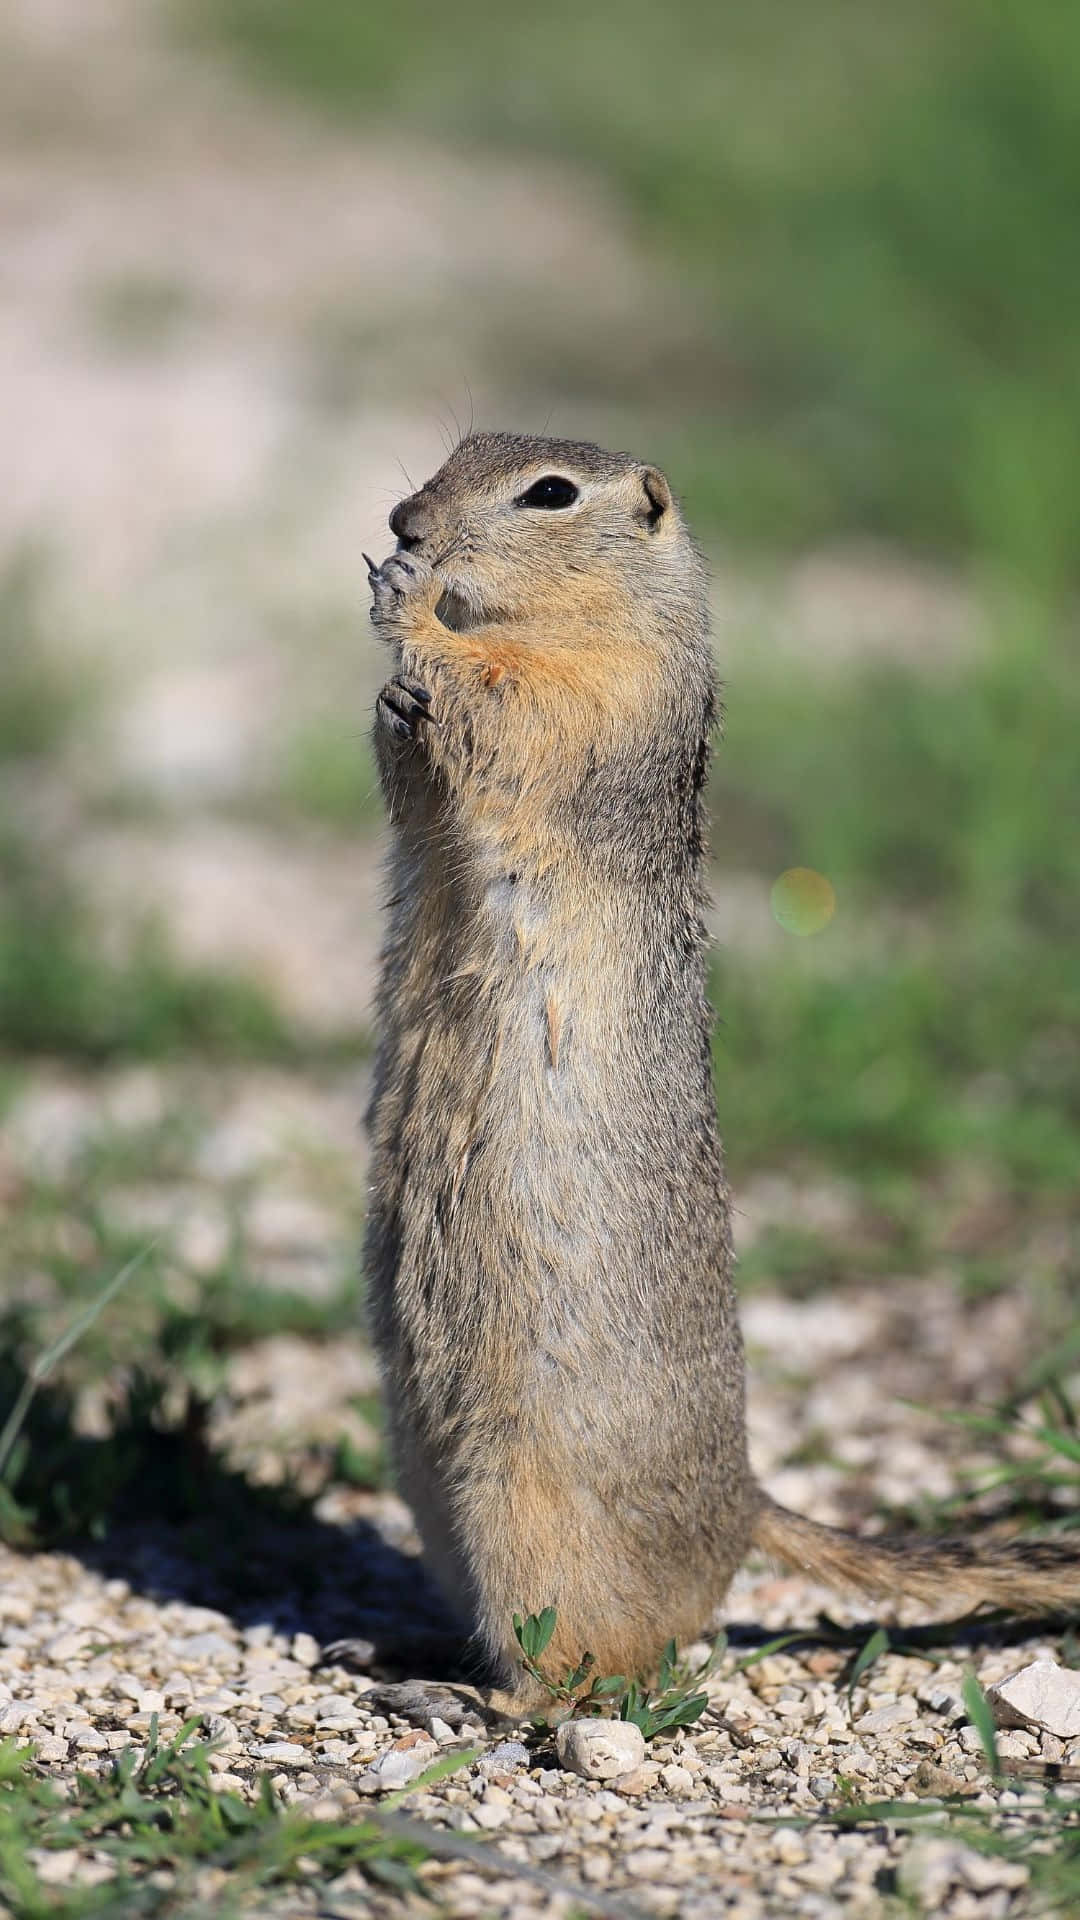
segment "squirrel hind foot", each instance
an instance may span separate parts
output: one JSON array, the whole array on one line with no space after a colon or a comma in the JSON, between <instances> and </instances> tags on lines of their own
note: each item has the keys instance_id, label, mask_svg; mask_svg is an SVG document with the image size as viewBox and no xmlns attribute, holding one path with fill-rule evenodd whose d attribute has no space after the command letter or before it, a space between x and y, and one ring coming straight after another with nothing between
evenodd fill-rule
<instances>
[{"instance_id":1,"label":"squirrel hind foot","mask_svg":"<svg viewBox=\"0 0 1080 1920\"><path fill-rule=\"evenodd\" d=\"M418 1680L374 1685L364 1696L364 1702L379 1711L406 1719L412 1724L430 1730L433 1720L441 1720L456 1733L470 1723L478 1724L488 1733L504 1732L518 1725L529 1716L529 1710L513 1711L513 1697L494 1689L482 1691L470 1685L448 1685Z\"/></svg>"}]
</instances>

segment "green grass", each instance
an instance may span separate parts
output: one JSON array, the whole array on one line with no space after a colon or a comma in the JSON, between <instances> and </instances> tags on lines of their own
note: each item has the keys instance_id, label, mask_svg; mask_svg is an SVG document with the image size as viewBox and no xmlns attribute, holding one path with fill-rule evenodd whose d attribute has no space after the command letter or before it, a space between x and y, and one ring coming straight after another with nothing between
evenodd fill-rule
<instances>
[{"instance_id":1,"label":"green grass","mask_svg":"<svg viewBox=\"0 0 1080 1920\"><path fill-rule=\"evenodd\" d=\"M184 283L167 274L135 271L111 274L94 282L88 289L86 306L89 331L98 343L116 355L153 354L167 350L176 343L199 313L199 299Z\"/></svg>"},{"instance_id":2,"label":"green grass","mask_svg":"<svg viewBox=\"0 0 1080 1920\"><path fill-rule=\"evenodd\" d=\"M403 126L512 150L539 173L586 168L623 196L697 317L669 350L662 320L645 323L638 354L620 354L622 408L684 479L697 519L735 536L796 541L860 527L931 547L988 554L1052 587L1075 575L1080 494L1080 444L1073 429L1080 399L1080 255L1073 243L1080 213L1072 74L1080 57L1080 19L1053 0L1006 8L976 0L916 1L904 8L772 0L752 9L684 0L666 9L604 0L586 9L558 0L536 16L473 0L440 16L410 0L392 16L342 0L188 1L186 16L233 49L254 74L362 125ZM535 343L531 382L538 395L566 392L567 329Z\"/></svg>"},{"instance_id":3,"label":"green grass","mask_svg":"<svg viewBox=\"0 0 1080 1920\"><path fill-rule=\"evenodd\" d=\"M88 711L92 711L95 689L85 667L62 657L51 628L47 605L49 566L45 550L29 545L15 550L0 569L0 774L58 752L70 739L78 719L84 726Z\"/></svg>"},{"instance_id":4,"label":"green grass","mask_svg":"<svg viewBox=\"0 0 1080 1920\"><path fill-rule=\"evenodd\" d=\"M111 957L107 935L63 873L61 851L47 839L42 844L7 796L17 799L43 767L64 780L64 759L73 745L86 746L98 691L84 667L64 657L53 633L48 602L48 567L44 554L29 548L18 551L0 574L0 780L0 926L0 1056L55 1053L86 1059L202 1053L219 1057L296 1057L301 1039L278 1012L267 992L249 980L222 970L182 966L154 925L139 929L122 958Z\"/></svg>"},{"instance_id":5,"label":"green grass","mask_svg":"<svg viewBox=\"0 0 1080 1920\"><path fill-rule=\"evenodd\" d=\"M833 922L810 940L787 935L767 965L722 953L715 963L717 1088L734 1167L809 1155L875 1180L964 1158L991 1165L1019 1192L1039 1187L1068 1198L1080 1159L1080 973L1074 961L1080 932L1080 840L1068 824L1080 816L1080 668L1070 634L1051 631L1033 616L1027 629L1012 628L972 669L931 678L898 668L870 669L830 680L789 669L783 681L746 682L732 692L728 739L718 754L712 800L716 836L729 860L743 846L747 864L767 873L802 864L828 875L839 897Z\"/></svg>"},{"instance_id":6,"label":"green grass","mask_svg":"<svg viewBox=\"0 0 1080 1920\"><path fill-rule=\"evenodd\" d=\"M101 933L81 900L57 873L42 865L39 852L10 836L0 840L0 1048L10 1054L57 1053L86 1060L190 1054L246 1058L289 1058L298 1055L298 1038L264 989L246 978L222 970L181 965L153 925L141 930L122 959L110 957Z\"/></svg>"},{"instance_id":7,"label":"green grass","mask_svg":"<svg viewBox=\"0 0 1080 1920\"><path fill-rule=\"evenodd\" d=\"M422 1891L414 1870L426 1854L421 1840L399 1836L379 1818L326 1823L283 1807L266 1776L259 1797L252 1802L213 1783L208 1746L193 1739L201 1723L196 1717L168 1742L158 1742L155 1719L145 1751L123 1749L102 1777L78 1774L74 1792L66 1798L34 1768L32 1749L7 1740L0 1744L0 1898L13 1920L147 1919L192 1920L208 1911L208 1885L213 1912L223 1918L253 1911L253 1903L272 1889L299 1882L332 1900L332 1881L349 1866L359 1867L371 1880L397 1892ZM110 1873L96 1884L59 1886L44 1879L32 1857L67 1850L104 1864Z\"/></svg>"},{"instance_id":8,"label":"green grass","mask_svg":"<svg viewBox=\"0 0 1080 1920\"><path fill-rule=\"evenodd\" d=\"M150 1367L157 1378L180 1379L207 1396L220 1388L227 1356L242 1348L283 1333L327 1342L362 1325L362 1298L358 1262L350 1257L360 1236L357 1223L342 1254L340 1279L330 1292L314 1297L298 1289L267 1285L238 1225L220 1267L197 1273L180 1265L165 1230L149 1243L145 1234L117 1230L110 1224L107 1197L78 1179L67 1190L27 1181L14 1220L0 1231L0 1270L5 1298L0 1308L0 1352L28 1354L49 1344L73 1314L95 1298L112 1273L139 1254L147 1255L118 1320L87 1330L65 1376L78 1385L102 1379L115 1367ZM23 1296L23 1277L31 1271L36 1279L31 1299ZM360 1455L352 1465L360 1473Z\"/></svg>"},{"instance_id":9,"label":"green grass","mask_svg":"<svg viewBox=\"0 0 1080 1920\"><path fill-rule=\"evenodd\" d=\"M289 741L275 799L284 811L341 831L365 829L370 833L383 819L383 805L374 761L361 715L351 722L326 716L311 720L298 729Z\"/></svg>"},{"instance_id":10,"label":"green grass","mask_svg":"<svg viewBox=\"0 0 1080 1920\"><path fill-rule=\"evenodd\" d=\"M972 1160L996 1171L1012 1194L1069 1196L1080 1151L1079 987L1072 957L1079 936L1080 686L1074 615L1058 613L1078 552L1080 348L1074 103L1066 79L1080 54L1080 23L1051 0L1012 10L964 0L896 7L769 0L761 7L565 5L527 16L477 0L437 18L408 1L393 20L344 0L228 0L212 9L190 0L185 14L264 82L365 127L411 128L515 154L525 169L586 171L622 199L690 315L670 342L655 315L632 317L618 342L512 315L489 318L476 350L505 371L508 390L601 406L668 460L698 527L733 543L779 546L862 530L964 558L997 625L985 658L929 677L895 666L824 677L813 669L742 675L729 690L728 739L717 759L712 802L724 859L772 878L793 864L824 872L838 891L836 920L802 951L794 938L764 963L721 954L715 972L718 1098L734 1172L808 1157L876 1186ZM360 761L318 740L298 751L290 778L302 808L343 825L362 819L370 790Z\"/></svg>"},{"instance_id":11,"label":"green grass","mask_svg":"<svg viewBox=\"0 0 1080 1920\"><path fill-rule=\"evenodd\" d=\"M888 1829L913 1837L925 1832L933 1840L947 1839L968 1846L981 1854L1022 1865L1030 1871L1029 1885L1019 1897L1025 1904L1015 1910L1034 1913L1072 1913L1080 1900L1080 1802L1066 1793L1038 1789L1038 1783L1023 1781L1035 1803L1003 1821L988 1809L968 1806L958 1799L942 1801L936 1799L863 1802L851 1784L848 1801L831 1810L828 1819L847 1829ZM897 1873L897 1891L903 1902L900 1912L925 1912L917 1875L902 1856ZM1003 1786L1013 1785L1006 1775Z\"/></svg>"}]
</instances>

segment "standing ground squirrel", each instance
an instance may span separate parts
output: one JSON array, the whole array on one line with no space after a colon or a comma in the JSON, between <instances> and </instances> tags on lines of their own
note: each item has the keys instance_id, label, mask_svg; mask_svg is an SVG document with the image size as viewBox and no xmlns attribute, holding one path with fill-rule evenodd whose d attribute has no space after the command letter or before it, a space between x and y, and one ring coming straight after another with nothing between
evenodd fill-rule
<instances>
[{"instance_id":1,"label":"standing ground squirrel","mask_svg":"<svg viewBox=\"0 0 1080 1920\"><path fill-rule=\"evenodd\" d=\"M366 1253L374 1337L384 1376L399 1483L416 1516L429 1566L485 1663L497 1706L519 1714L539 1702L520 1670L511 1616L557 1607L553 1672L592 1652L599 1671L649 1676L667 1639L697 1635L752 1544L832 1584L1039 1607L1080 1603L1080 1550L1062 1543L866 1542L787 1513L758 1488L747 1459L742 1348L732 1281L730 1210L712 1092L703 917L704 784L715 705L703 567L662 473L588 444L487 432L469 434L430 481L389 516L399 550L372 573L374 626L393 651L395 672L377 699L375 743L394 839L372 1105L372 1194Z\"/></svg>"}]
</instances>

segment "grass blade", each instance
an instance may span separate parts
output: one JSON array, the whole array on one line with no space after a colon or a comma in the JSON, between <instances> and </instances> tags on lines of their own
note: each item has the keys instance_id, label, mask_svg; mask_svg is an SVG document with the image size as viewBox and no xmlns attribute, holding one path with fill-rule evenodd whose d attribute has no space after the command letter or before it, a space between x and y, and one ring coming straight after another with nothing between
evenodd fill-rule
<instances>
[{"instance_id":1,"label":"grass blade","mask_svg":"<svg viewBox=\"0 0 1080 1920\"><path fill-rule=\"evenodd\" d=\"M129 1260L86 1307L69 1324L52 1345L43 1352L31 1366L0 1434L0 1480L5 1479L5 1471L36 1391L59 1361L95 1322L101 1313L149 1256L157 1242L151 1242Z\"/></svg>"},{"instance_id":2,"label":"grass blade","mask_svg":"<svg viewBox=\"0 0 1080 1920\"><path fill-rule=\"evenodd\" d=\"M996 1729L992 1711L985 1693L973 1671L969 1669L964 1676L962 1687L962 1696L969 1719L979 1735L989 1771L996 1780L1001 1778L1002 1770L996 1739Z\"/></svg>"},{"instance_id":3,"label":"grass blade","mask_svg":"<svg viewBox=\"0 0 1080 1920\"><path fill-rule=\"evenodd\" d=\"M879 1627L869 1637L857 1655L853 1663L848 1688L848 1711L850 1717L853 1707L853 1699L855 1687L866 1672L890 1647L889 1633L884 1629Z\"/></svg>"}]
</instances>

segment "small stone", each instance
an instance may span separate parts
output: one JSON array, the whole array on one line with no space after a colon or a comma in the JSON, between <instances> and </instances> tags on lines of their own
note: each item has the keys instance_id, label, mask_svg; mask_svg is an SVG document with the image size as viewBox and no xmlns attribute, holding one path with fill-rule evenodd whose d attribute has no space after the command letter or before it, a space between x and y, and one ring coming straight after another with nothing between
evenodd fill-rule
<instances>
[{"instance_id":1,"label":"small stone","mask_svg":"<svg viewBox=\"0 0 1080 1920\"><path fill-rule=\"evenodd\" d=\"M774 1856L785 1865L791 1866L800 1865L807 1860L807 1849L805 1841L801 1834L790 1829L780 1828L776 1834L773 1843Z\"/></svg>"},{"instance_id":2,"label":"small stone","mask_svg":"<svg viewBox=\"0 0 1080 1920\"><path fill-rule=\"evenodd\" d=\"M1038 1743L1037 1736L1032 1730L1023 1729L1000 1730L997 1741L999 1755L1012 1758L1028 1758L1036 1752Z\"/></svg>"},{"instance_id":3,"label":"small stone","mask_svg":"<svg viewBox=\"0 0 1080 1920\"><path fill-rule=\"evenodd\" d=\"M227 1717L217 1713L211 1713L205 1717L204 1724L207 1737L222 1748L235 1748L241 1744L241 1735L236 1723Z\"/></svg>"},{"instance_id":4,"label":"small stone","mask_svg":"<svg viewBox=\"0 0 1080 1920\"><path fill-rule=\"evenodd\" d=\"M905 1725L917 1717L917 1708L914 1699L906 1698L869 1710L853 1723L859 1734L891 1732Z\"/></svg>"},{"instance_id":5,"label":"small stone","mask_svg":"<svg viewBox=\"0 0 1080 1920\"><path fill-rule=\"evenodd\" d=\"M670 1877L671 1855L666 1851L653 1848L644 1848L631 1852L627 1857L625 1863L625 1871L636 1879L664 1881Z\"/></svg>"},{"instance_id":6,"label":"small stone","mask_svg":"<svg viewBox=\"0 0 1080 1920\"><path fill-rule=\"evenodd\" d=\"M827 1801L835 1790L835 1781L833 1776L829 1774L814 1774L809 1777L808 1783L809 1791L814 1798L820 1801Z\"/></svg>"},{"instance_id":7,"label":"small stone","mask_svg":"<svg viewBox=\"0 0 1080 1920\"><path fill-rule=\"evenodd\" d=\"M298 1632L293 1638L291 1645L291 1657L299 1664L310 1669L318 1665L321 1655L321 1650L319 1644L310 1633Z\"/></svg>"},{"instance_id":8,"label":"small stone","mask_svg":"<svg viewBox=\"0 0 1080 1920\"><path fill-rule=\"evenodd\" d=\"M437 1744L433 1739L421 1737L421 1742L407 1746L400 1743L391 1746L358 1777L355 1783L358 1792L370 1794L401 1787L410 1783L423 1772L437 1752Z\"/></svg>"},{"instance_id":9,"label":"small stone","mask_svg":"<svg viewBox=\"0 0 1080 1920\"><path fill-rule=\"evenodd\" d=\"M219 1632L210 1631L193 1635L178 1641L170 1654L170 1658L197 1662L214 1658L236 1659L238 1651L235 1640Z\"/></svg>"},{"instance_id":10,"label":"small stone","mask_svg":"<svg viewBox=\"0 0 1080 1920\"><path fill-rule=\"evenodd\" d=\"M257 1758L276 1765L296 1765L309 1762L310 1756L307 1749L294 1743L279 1741L255 1743L251 1750Z\"/></svg>"},{"instance_id":11,"label":"small stone","mask_svg":"<svg viewBox=\"0 0 1080 1920\"><path fill-rule=\"evenodd\" d=\"M1080 1736L1080 1672L1062 1667L1053 1661L1044 1659L1033 1662L986 1691L997 1725L1004 1727L1032 1727L1043 1729L1065 1740Z\"/></svg>"},{"instance_id":12,"label":"small stone","mask_svg":"<svg viewBox=\"0 0 1080 1920\"><path fill-rule=\"evenodd\" d=\"M593 1850L583 1856L580 1869L582 1878L588 1883L603 1884L611 1877L612 1863L608 1856L599 1850Z\"/></svg>"},{"instance_id":13,"label":"small stone","mask_svg":"<svg viewBox=\"0 0 1080 1920\"><path fill-rule=\"evenodd\" d=\"M618 1794L629 1797L633 1797L644 1793L655 1787L660 1777L660 1768L654 1763L646 1762L641 1766L614 1777L611 1782L613 1790Z\"/></svg>"},{"instance_id":14,"label":"small stone","mask_svg":"<svg viewBox=\"0 0 1080 1920\"><path fill-rule=\"evenodd\" d=\"M34 1865L38 1878L47 1885L63 1885L70 1881L79 1870L80 1856L77 1848L63 1849L34 1851Z\"/></svg>"},{"instance_id":15,"label":"small stone","mask_svg":"<svg viewBox=\"0 0 1080 1920\"><path fill-rule=\"evenodd\" d=\"M481 1758L481 1769L500 1772L511 1771L529 1762L529 1750L521 1741L507 1740L499 1743Z\"/></svg>"},{"instance_id":16,"label":"small stone","mask_svg":"<svg viewBox=\"0 0 1080 1920\"><path fill-rule=\"evenodd\" d=\"M166 1706L164 1693L156 1690L146 1690L136 1695L136 1703L138 1712L143 1714L164 1713Z\"/></svg>"},{"instance_id":17,"label":"small stone","mask_svg":"<svg viewBox=\"0 0 1080 1920\"><path fill-rule=\"evenodd\" d=\"M13 1701L0 1710L0 1734L8 1735L16 1733L32 1724L37 1718L38 1709L32 1701Z\"/></svg>"},{"instance_id":18,"label":"small stone","mask_svg":"<svg viewBox=\"0 0 1080 1920\"><path fill-rule=\"evenodd\" d=\"M802 1864L794 1868L795 1877L803 1884L817 1891L826 1891L840 1879L846 1870L847 1862L842 1855L834 1851L827 1851L813 1855Z\"/></svg>"},{"instance_id":19,"label":"small stone","mask_svg":"<svg viewBox=\"0 0 1080 1920\"><path fill-rule=\"evenodd\" d=\"M506 1806L486 1802L472 1809L472 1818L482 1830L493 1831L503 1827L511 1817L511 1809Z\"/></svg>"},{"instance_id":20,"label":"small stone","mask_svg":"<svg viewBox=\"0 0 1080 1920\"><path fill-rule=\"evenodd\" d=\"M980 1855L973 1849L953 1840L924 1838L916 1840L901 1859L896 1873L899 1891L919 1900L927 1911L936 1912L943 1908L952 1887L966 1887L979 1894L997 1888L1014 1888L1024 1885L1028 1878L1028 1869L1019 1863Z\"/></svg>"},{"instance_id":21,"label":"small stone","mask_svg":"<svg viewBox=\"0 0 1080 1920\"><path fill-rule=\"evenodd\" d=\"M334 1719L355 1714L355 1701L351 1695L337 1694L322 1695L311 1703L311 1709L317 1720Z\"/></svg>"},{"instance_id":22,"label":"small stone","mask_svg":"<svg viewBox=\"0 0 1080 1920\"><path fill-rule=\"evenodd\" d=\"M946 1798L958 1795L969 1796L978 1789L960 1776L927 1760L923 1760L916 1769L913 1779L914 1791L920 1795Z\"/></svg>"},{"instance_id":23,"label":"small stone","mask_svg":"<svg viewBox=\"0 0 1080 1920\"><path fill-rule=\"evenodd\" d=\"M645 1758L645 1740L639 1727L628 1721L600 1719L566 1721L559 1727L556 1737L556 1749L561 1767L589 1779L612 1779L641 1765Z\"/></svg>"},{"instance_id":24,"label":"small stone","mask_svg":"<svg viewBox=\"0 0 1080 1920\"><path fill-rule=\"evenodd\" d=\"M954 1689L942 1683L938 1677L934 1676L916 1689L916 1697L921 1704L928 1707L934 1712L945 1713L957 1708L960 1702Z\"/></svg>"},{"instance_id":25,"label":"small stone","mask_svg":"<svg viewBox=\"0 0 1080 1920\"><path fill-rule=\"evenodd\" d=\"M428 1730L436 1741L441 1745L453 1742L456 1738L453 1728L441 1718L433 1715L427 1723Z\"/></svg>"},{"instance_id":26,"label":"small stone","mask_svg":"<svg viewBox=\"0 0 1080 1920\"><path fill-rule=\"evenodd\" d=\"M89 1642L90 1636L89 1630L83 1626L60 1634L48 1643L46 1651L51 1662L57 1665L62 1665L77 1659L83 1654Z\"/></svg>"},{"instance_id":27,"label":"small stone","mask_svg":"<svg viewBox=\"0 0 1080 1920\"><path fill-rule=\"evenodd\" d=\"M685 1794L691 1792L694 1784L693 1775L683 1766L676 1764L668 1764L660 1768L660 1781L669 1792Z\"/></svg>"},{"instance_id":28,"label":"small stone","mask_svg":"<svg viewBox=\"0 0 1080 1920\"><path fill-rule=\"evenodd\" d=\"M1005 1860L982 1854L972 1849L965 1849L962 1870L964 1884L980 1895L998 1888L1015 1890L1027 1884L1030 1869L1022 1862Z\"/></svg>"}]
</instances>

